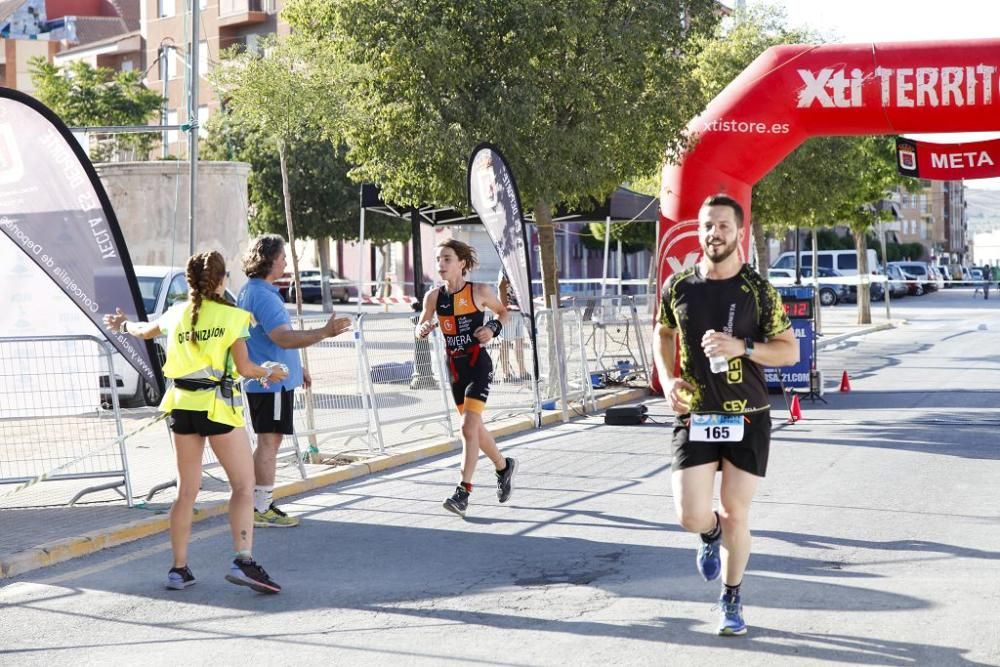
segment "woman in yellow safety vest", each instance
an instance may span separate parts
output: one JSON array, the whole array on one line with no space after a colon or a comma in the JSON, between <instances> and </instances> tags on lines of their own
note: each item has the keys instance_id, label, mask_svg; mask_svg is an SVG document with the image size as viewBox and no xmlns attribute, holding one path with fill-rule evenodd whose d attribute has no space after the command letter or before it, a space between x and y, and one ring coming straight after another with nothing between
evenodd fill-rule
<instances>
[{"instance_id":1,"label":"woman in yellow safety vest","mask_svg":"<svg viewBox=\"0 0 1000 667\"><path fill-rule=\"evenodd\" d=\"M283 380L288 372L283 366L268 362L261 366L250 361L245 340L249 335L250 313L229 304L222 298L227 274L221 253L213 251L193 255L186 263L186 278L189 290L188 301L174 305L154 322L128 322L120 309L103 318L106 328L120 335L129 334L146 340L164 334L167 341L163 373L171 381L158 409L169 414L169 425L174 435L178 474L178 494L170 513L170 530L174 561L165 585L171 589L183 589L195 584L195 579L188 566L188 548L195 500L200 489L203 451L206 437L225 471L232 491L228 508L235 555L226 580L263 593L278 593L281 589L252 558L254 467L249 443L244 426L242 398L233 374L263 382Z\"/></svg>"}]
</instances>

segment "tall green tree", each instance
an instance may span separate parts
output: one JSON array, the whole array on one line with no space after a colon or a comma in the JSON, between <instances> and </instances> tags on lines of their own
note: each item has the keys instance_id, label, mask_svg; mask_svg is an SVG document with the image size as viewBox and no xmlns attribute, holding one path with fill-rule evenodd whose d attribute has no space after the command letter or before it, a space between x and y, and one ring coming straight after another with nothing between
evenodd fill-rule
<instances>
[{"instance_id":1,"label":"tall green tree","mask_svg":"<svg viewBox=\"0 0 1000 667\"><path fill-rule=\"evenodd\" d=\"M295 250L296 222L292 180L294 175L299 191L326 187L326 183L315 180L317 165L295 160L290 167L289 157L295 151L303 151L308 156L324 150L335 153L335 144L319 141L324 113L331 113L326 87L303 62L303 58L294 41L277 42L274 38L265 43L261 54L247 52L226 54L227 58L209 75L222 94L230 111L252 136L274 147L278 158L278 178L281 188L280 208L276 208L274 198L266 195L274 191L274 179L266 182L269 172L265 170L254 175L254 180L259 179L256 191L260 193L258 219L265 225L273 223L278 211L282 211L288 240L292 249L292 264L295 277L297 313L301 314L301 297L297 254ZM310 199L299 211L307 224L313 224L326 213L326 209L314 207L315 199ZM320 252L321 269L324 275L330 270L328 252ZM323 159L322 168L336 163L335 159ZM328 294L324 288L324 306L329 308Z\"/></svg>"},{"instance_id":2,"label":"tall green tree","mask_svg":"<svg viewBox=\"0 0 1000 667\"><path fill-rule=\"evenodd\" d=\"M679 147L682 128L695 110L684 55L692 39L714 26L716 4L710 0L475 0L397 0L289 0L283 15L298 38L312 45L313 67L324 72L340 99L333 123L341 123L357 178L377 182L388 199L403 205L465 205L466 161L474 146L485 139L499 146L510 161L527 208L533 209L541 244L544 297L558 294L551 210L558 204L578 205L589 198L602 199L629 176L655 170L667 149Z\"/></svg>"},{"instance_id":3,"label":"tall green tree","mask_svg":"<svg viewBox=\"0 0 1000 667\"><path fill-rule=\"evenodd\" d=\"M70 127L147 125L160 109L163 99L160 94L147 88L142 82L142 74L136 71L119 72L103 67L94 67L83 61L75 61L63 66L57 66L40 57L29 59L29 72L34 88L34 96L58 115ZM90 158L94 161L107 161L119 150L129 150L131 160L148 160L158 134L113 135L91 145Z\"/></svg>"},{"instance_id":4,"label":"tall green tree","mask_svg":"<svg viewBox=\"0 0 1000 667\"><path fill-rule=\"evenodd\" d=\"M316 127L303 127L288 148L288 177L297 235L315 240L321 265L330 239L338 241L359 241L359 186L347 177L351 166L346 160L345 144L334 145L323 129ZM207 159L244 161L252 165L249 180L250 228L255 233L287 233L280 163L276 140L230 112L225 111L211 116L206 127L209 136L203 141L201 154ZM410 225L398 219L372 215L366 221L366 239L379 247L384 256L388 253L387 244L407 241L410 236Z\"/></svg>"}]
</instances>

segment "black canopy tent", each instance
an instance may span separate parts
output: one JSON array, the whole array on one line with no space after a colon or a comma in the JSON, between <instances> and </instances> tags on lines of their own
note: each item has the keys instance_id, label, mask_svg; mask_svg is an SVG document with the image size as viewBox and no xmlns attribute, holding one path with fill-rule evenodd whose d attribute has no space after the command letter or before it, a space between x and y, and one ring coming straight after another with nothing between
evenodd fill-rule
<instances>
[{"instance_id":1,"label":"black canopy tent","mask_svg":"<svg viewBox=\"0 0 1000 667\"><path fill-rule=\"evenodd\" d=\"M403 207L383 200L377 185L366 183L361 185L361 244L365 243L364 224L366 211L372 211L385 215L402 219L408 218L412 226L412 244L414 280L414 293L417 299L422 299L424 291L422 264L422 251L419 232L421 223L434 227L461 224L481 224L479 217L472 211L467 212L451 207L427 206L415 207ZM557 207L553 219L554 223L575 222L605 222L608 227L614 222L657 222L659 214L659 199L636 192L624 187L618 187L610 196L601 202L592 199L593 206L589 209L582 208L570 209L563 206ZM606 284L610 242L610 234L605 234L605 244L602 295ZM362 292L362 282L363 270L359 266L359 296ZM524 217L528 222L534 222L533 215L529 214Z\"/></svg>"}]
</instances>

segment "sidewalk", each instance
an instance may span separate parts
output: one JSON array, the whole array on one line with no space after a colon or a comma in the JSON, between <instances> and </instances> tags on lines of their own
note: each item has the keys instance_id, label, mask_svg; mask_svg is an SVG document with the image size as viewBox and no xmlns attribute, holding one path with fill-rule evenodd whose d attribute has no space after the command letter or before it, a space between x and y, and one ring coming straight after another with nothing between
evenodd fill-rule
<instances>
[{"instance_id":1,"label":"sidewalk","mask_svg":"<svg viewBox=\"0 0 1000 667\"><path fill-rule=\"evenodd\" d=\"M99 505L0 510L0 580L168 530L169 502L151 502L132 509L122 505ZM282 498L445 454L457 448L454 441L442 441L395 449L385 455L336 466L322 465L307 465L308 478L303 481L294 465L279 465L274 496ZM873 324L856 325L856 307L846 306L825 309L823 313L823 334L818 343L819 348L844 339L891 327L897 324L886 320L884 306L877 304L872 308ZM224 482L206 475L196 511L196 522L227 512L228 491ZM643 398L647 393L645 389L604 391L598 402L599 409ZM489 430L499 438L530 430L534 427L526 417L492 423ZM560 420L561 412L548 411L544 423L551 424Z\"/></svg>"},{"instance_id":2,"label":"sidewalk","mask_svg":"<svg viewBox=\"0 0 1000 667\"><path fill-rule=\"evenodd\" d=\"M142 503L133 508L120 504L67 506L0 510L0 580L168 530L169 501ZM461 447L456 441L442 438L429 444L426 440L411 446L394 448L386 453L351 462L346 460L337 465L306 464L307 478L303 480L294 462L285 459L279 462L276 473L275 498L283 498L448 453ZM229 488L224 481L206 473L203 477L202 488L195 511L196 522L227 513ZM617 404L638 400L648 395L648 390L616 388L597 392L598 410ZM533 430L532 418L522 416L487 423L489 430L498 438ZM543 427L561 421L561 409L543 413Z\"/></svg>"}]
</instances>

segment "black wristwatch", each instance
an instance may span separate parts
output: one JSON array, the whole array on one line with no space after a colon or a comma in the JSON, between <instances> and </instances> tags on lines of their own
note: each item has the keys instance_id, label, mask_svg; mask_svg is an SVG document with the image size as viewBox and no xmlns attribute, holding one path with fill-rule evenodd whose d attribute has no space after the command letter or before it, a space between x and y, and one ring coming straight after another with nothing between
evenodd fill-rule
<instances>
[{"instance_id":1,"label":"black wristwatch","mask_svg":"<svg viewBox=\"0 0 1000 667\"><path fill-rule=\"evenodd\" d=\"M752 338L746 337L748 338L744 338L745 350L744 356L751 359L754 349L754 342Z\"/></svg>"}]
</instances>

